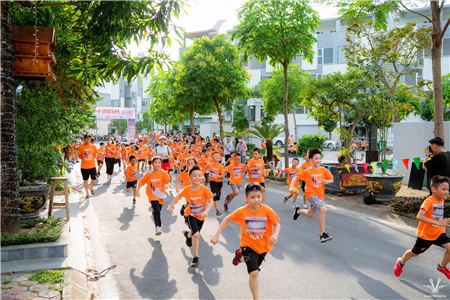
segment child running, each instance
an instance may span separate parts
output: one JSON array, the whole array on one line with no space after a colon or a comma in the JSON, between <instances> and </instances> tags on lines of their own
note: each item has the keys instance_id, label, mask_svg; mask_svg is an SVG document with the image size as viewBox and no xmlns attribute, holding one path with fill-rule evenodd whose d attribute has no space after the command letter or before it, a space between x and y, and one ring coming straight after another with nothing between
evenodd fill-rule
<instances>
[{"instance_id":1,"label":"child running","mask_svg":"<svg viewBox=\"0 0 450 300\"><path fill-rule=\"evenodd\" d=\"M287 183L290 190L291 183L292 181L296 176L298 171L297 166L298 168L299 161L296 157L292 160L292 164L291 168L284 169L282 172L284 172L287 176ZM296 181L296 183L293 187L295 191L284 197L283 204L283 205L287 203L288 199L293 198L292 208L296 208L297 207L296 200L299 194L299 188L298 190L299 185L299 181ZM282 173L281 173L277 176L276 180L279 180L280 177Z\"/></svg>"},{"instance_id":2,"label":"child running","mask_svg":"<svg viewBox=\"0 0 450 300\"><path fill-rule=\"evenodd\" d=\"M126 188L126 190L127 194L130 190L131 187L133 190L133 204L137 203L136 202L136 191L138 176L138 172L137 163L136 165L137 160L135 156L131 155L129 158L130 164L125 171L125 179L127 183Z\"/></svg>"},{"instance_id":3,"label":"child running","mask_svg":"<svg viewBox=\"0 0 450 300\"><path fill-rule=\"evenodd\" d=\"M264 181L265 176L264 167L264 160L260 158L260 149L258 148L254 148L252 152L253 158L248 161L248 173L250 173L250 177L249 181L252 182L259 182L262 188L262 203L265 204L265 185Z\"/></svg>"},{"instance_id":4,"label":"child running","mask_svg":"<svg viewBox=\"0 0 450 300\"><path fill-rule=\"evenodd\" d=\"M312 163L312 167L299 172L295 178L291 181L290 191L295 192L294 186L295 186L297 180L302 180L306 182L305 194L310 204L309 209L308 210L296 208L293 215L293 219L296 221L299 215L305 215L311 219L317 210L319 210L320 242L323 243L331 240L333 238L325 232L325 222L327 210L324 200L325 184L329 184L334 182L333 176L328 169L320 166L322 158L321 155L321 150L317 148L312 148L308 150L308 152Z\"/></svg>"},{"instance_id":5,"label":"child running","mask_svg":"<svg viewBox=\"0 0 450 300\"><path fill-rule=\"evenodd\" d=\"M222 181L225 174L223 165L220 163L222 159L221 155L217 151L213 155L213 162L208 164L203 170L202 173L204 174L209 170L210 178L210 189L214 196L214 204L216 211L216 216L222 215L219 209L219 201L221 196L221 192L223 184Z\"/></svg>"},{"instance_id":6,"label":"child running","mask_svg":"<svg viewBox=\"0 0 450 300\"><path fill-rule=\"evenodd\" d=\"M187 165L187 169L180 174L177 179L176 189L176 193L179 194L179 190L180 182L183 182L183 188L191 184L189 173L189 172L194 166L198 166L198 164L195 158L193 157L189 157L191 158L188 158L186 163Z\"/></svg>"},{"instance_id":7,"label":"child running","mask_svg":"<svg viewBox=\"0 0 450 300\"><path fill-rule=\"evenodd\" d=\"M311 168L312 167L312 163L309 157L309 155L308 151L307 151L304 157L305 158L305 162L301 165L300 171ZM305 189L306 183L303 181L302 180L301 187L301 188L303 192L303 208L306 209L308 208L307 201L307 199L305 195Z\"/></svg>"},{"instance_id":8,"label":"child running","mask_svg":"<svg viewBox=\"0 0 450 300\"><path fill-rule=\"evenodd\" d=\"M147 184L146 192L151 206L152 207L148 209L152 212L154 222L156 227L155 232L156 235L162 235L161 225L162 227L161 216L161 211L163 204L165 200L165 188L166 184L170 183L171 179L169 175L163 170L161 168L163 160L161 157L155 157L148 163L152 165L152 171L149 166L149 170L139 182L139 186L137 192L137 197L140 197L140 188L146 184Z\"/></svg>"},{"instance_id":9,"label":"child running","mask_svg":"<svg viewBox=\"0 0 450 300\"><path fill-rule=\"evenodd\" d=\"M398 277L401 275L404 265L410 258L415 257L424 252L433 244L445 248L446 250L441 261L437 266L437 270L445 275L450 280L450 270L447 266L450 261L450 239L445 232L445 227L450 227L450 218L444 218L444 200L449 196L449 188L450 178L443 176L437 175L432 177L430 187L433 195L424 200L416 217L419 222L417 233L417 238L415 244L412 249L406 251L401 258L398 258L394 268L394 274Z\"/></svg>"},{"instance_id":10,"label":"child running","mask_svg":"<svg viewBox=\"0 0 450 300\"><path fill-rule=\"evenodd\" d=\"M100 172L104 163L105 155L106 154L105 145L102 141L100 144L100 149L97 150L97 163L98 165L97 178L102 174Z\"/></svg>"},{"instance_id":11,"label":"child running","mask_svg":"<svg viewBox=\"0 0 450 300\"><path fill-rule=\"evenodd\" d=\"M261 204L263 194L261 185L256 182L251 182L246 184L245 189L245 199L248 204L238 209L228 216L224 218L215 234L211 239L211 243L215 245L219 241L220 234L227 225L230 220L239 224L241 228L240 249L236 250L234 258L232 262L236 266L243 261L246 265L249 276L249 284L253 299L259 299L258 288L258 278L260 270L260 266L265 259L266 254L272 250L274 245L277 241L281 228L279 216L268 206Z\"/></svg>"},{"instance_id":12,"label":"child running","mask_svg":"<svg viewBox=\"0 0 450 300\"><path fill-rule=\"evenodd\" d=\"M128 165L127 162L128 155L128 152L126 148L126 144L124 143L122 144L121 145L121 155L122 163L124 167L124 169L125 171Z\"/></svg>"},{"instance_id":13,"label":"child running","mask_svg":"<svg viewBox=\"0 0 450 300\"><path fill-rule=\"evenodd\" d=\"M226 196L224 202L224 211L228 213L228 206L233 199L238 195L241 185L243 175L247 170L247 166L241 163L241 155L238 151L234 155L233 161L225 169L226 172L230 173L230 179L229 184L231 189L231 193Z\"/></svg>"},{"instance_id":14,"label":"child running","mask_svg":"<svg viewBox=\"0 0 450 300\"><path fill-rule=\"evenodd\" d=\"M195 165L189 172L189 174L192 185L185 187L177 197L172 202L167 209L169 213L172 211L173 207L178 201L179 199L184 198L187 200L188 204L184 210L184 214L187 220L190 231L183 231L183 234L186 239L186 245L189 247L193 247L194 256L191 263L190 267L197 267L199 264L199 257L198 253L199 245L199 238L201 229L209 211L210 211L213 205L213 195L209 189L203 185L201 185L203 178L201 170Z\"/></svg>"}]
</instances>

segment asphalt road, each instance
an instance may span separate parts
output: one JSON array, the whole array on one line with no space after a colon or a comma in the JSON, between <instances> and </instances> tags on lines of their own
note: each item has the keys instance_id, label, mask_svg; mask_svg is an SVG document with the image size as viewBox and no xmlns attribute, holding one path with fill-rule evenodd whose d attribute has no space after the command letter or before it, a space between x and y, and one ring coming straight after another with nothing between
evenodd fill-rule
<instances>
[{"instance_id":1,"label":"asphalt road","mask_svg":"<svg viewBox=\"0 0 450 300\"><path fill-rule=\"evenodd\" d=\"M444 251L434 246L419 257L408 261L401 278L395 277L392 270L398 256L414 245L416 230L395 224L377 220L371 217L329 206L326 228L334 240L321 244L319 240L318 214L311 219L302 216L296 221L292 220L293 209L288 204L282 205L283 194L277 191L267 190L267 204L273 208L281 218L281 231L278 242L262 264L259 278L261 299L399 299L450 298L450 287L448 279L436 270L436 264L440 261ZM132 194L126 194L124 176L115 171L113 179L108 183L103 169L95 195L89 199L89 209L95 209L99 219L92 222L98 222L101 236L91 236L103 240L112 263L118 265L113 274L121 299L251 299L251 294L248 285L248 274L244 264L237 266L232 265L233 253L239 246L240 227L232 222L225 228L218 244L214 246L209 242L224 216L217 217L211 210L201 233L199 254L200 268L189 268L193 252L185 244L185 240L181 232L187 228L179 214L180 202L170 215L165 209L173 198L171 194L167 199L162 212L163 234L157 237L149 214L147 197L143 191L136 205L132 205ZM244 196L240 195L230 204L230 211L245 204ZM441 289L433 294L425 285L430 285L430 278L435 286L439 278ZM230 190L229 186L224 184L222 199Z\"/></svg>"}]
</instances>

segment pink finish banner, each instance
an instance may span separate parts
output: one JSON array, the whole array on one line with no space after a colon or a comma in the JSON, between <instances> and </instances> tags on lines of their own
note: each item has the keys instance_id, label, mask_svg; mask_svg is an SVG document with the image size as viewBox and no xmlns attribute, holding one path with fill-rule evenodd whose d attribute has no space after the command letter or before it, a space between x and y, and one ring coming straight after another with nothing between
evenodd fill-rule
<instances>
[{"instance_id":1,"label":"pink finish banner","mask_svg":"<svg viewBox=\"0 0 450 300\"><path fill-rule=\"evenodd\" d=\"M96 107L95 110L94 115L95 115L97 119L135 119L135 109L133 108L126 108L104 107Z\"/></svg>"},{"instance_id":2,"label":"pink finish banner","mask_svg":"<svg viewBox=\"0 0 450 300\"><path fill-rule=\"evenodd\" d=\"M131 142L136 132L135 121L135 119L128 119L128 141Z\"/></svg>"}]
</instances>

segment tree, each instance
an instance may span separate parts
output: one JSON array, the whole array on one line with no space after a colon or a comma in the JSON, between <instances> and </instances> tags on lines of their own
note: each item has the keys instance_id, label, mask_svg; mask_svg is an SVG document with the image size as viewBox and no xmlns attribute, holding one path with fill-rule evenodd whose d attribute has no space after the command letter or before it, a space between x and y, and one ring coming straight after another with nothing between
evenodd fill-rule
<instances>
[{"instance_id":1,"label":"tree","mask_svg":"<svg viewBox=\"0 0 450 300\"><path fill-rule=\"evenodd\" d=\"M432 81L433 85L434 113L434 134L438 137L444 138L444 127L443 122L444 118L442 82L441 79L441 50L444 35L450 24L450 19L443 20L445 24L442 28L441 17L443 11L445 0L429 0L430 5L431 17L430 18L405 6L406 1L396 0L376 1L354 0L339 0L336 6L341 7L340 12L345 19L365 18L372 14L375 20L375 25L377 28L386 29L389 16L389 13L396 13L403 14L402 9L421 16L428 20L432 25L432 29L430 33L431 37L431 55L433 75Z\"/></svg>"},{"instance_id":2,"label":"tree","mask_svg":"<svg viewBox=\"0 0 450 300\"><path fill-rule=\"evenodd\" d=\"M285 153L289 153L288 144L289 135L288 116L288 93L289 89L288 72L288 66L297 55L301 55L303 58L311 63L314 55L312 49L315 42L314 31L319 24L320 19L317 12L312 9L306 1L257 0L251 0L246 3L239 9L238 14L239 24L231 34L231 38L238 41L238 47L244 54L243 61L247 61L249 57L259 61L270 59L270 64L275 67L280 64L284 73L284 85L283 112L285 120ZM289 157L285 154L285 165L289 166Z\"/></svg>"},{"instance_id":3,"label":"tree","mask_svg":"<svg viewBox=\"0 0 450 300\"><path fill-rule=\"evenodd\" d=\"M304 91L302 105L311 108L310 114L320 122L326 120L338 121L340 117L340 110L350 108L355 111L355 117L353 123L350 124L347 130L340 128L341 135L345 140L344 147L347 149L342 149L341 155L339 159L341 163L346 164L350 163L352 159L349 150L352 136L357 125L364 117L372 113L376 106L376 97L371 89L372 84L370 78L366 76L363 72L357 69L350 69L345 73L335 72L331 74L326 74L321 78L315 77L309 79L308 88Z\"/></svg>"},{"instance_id":4,"label":"tree","mask_svg":"<svg viewBox=\"0 0 450 300\"><path fill-rule=\"evenodd\" d=\"M123 133L124 133L127 131L128 121L124 119L116 119L112 121L111 121L109 125L110 126L116 128L118 132Z\"/></svg>"},{"instance_id":5,"label":"tree","mask_svg":"<svg viewBox=\"0 0 450 300\"><path fill-rule=\"evenodd\" d=\"M284 73L282 69L278 69L271 73L271 78L264 81L263 84L263 89L264 111L268 116L277 116L283 109L284 87ZM289 83L288 100L288 109L292 112L295 131L295 139L298 139L297 126L295 114L295 110L300 100L302 90L305 86L305 83L310 76L303 70L302 70L300 65L296 64L290 64L288 67L288 79Z\"/></svg>"},{"instance_id":6,"label":"tree","mask_svg":"<svg viewBox=\"0 0 450 300\"><path fill-rule=\"evenodd\" d=\"M254 137L259 138L266 141L267 154L267 158L269 161L272 159L273 151L273 139L274 139L283 132L284 128L284 126L280 124L264 124L260 126L256 125L252 128L249 130L249 134ZM290 153L286 151L286 156L288 156L287 153Z\"/></svg>"},{"instance_id":7,"label":"tree","mask_svg":"<svg viewBox=\"0 0 450 300\"><path fill-rule=\"evenodd\" d=\"M223 134L223 118L222 113L224 109L231 109L235 99L247 96L249 91L246 85L250 80L250 76L247 71L247 68L242 66L238 50L224 35L217 35L212 40L205 36L194 40L194 42L183 55L180 62L184 67L178 74L176 78L178 85L186 87L185 91L190 98L194 98L203 106L214 107L217 112L220 126L220 134Z\"/></svg>"},{"instance_id":8,"label":"tree","mask_svg":"<svg viewBox=\"0 0 450 300\"><path fill-rule=\"evenodd\" d=\"M365 22L357 18L347 27L346 40L348 44L344 49L348 66L354 68L358 68L370 75L373 80L378 80L386 92L385 96L389 96L393 105L392 108L396 109L396 104L401 103L395 100L395 95L398 94L398 86L401 82L402 77L413 76L420 71L419 66L423 64L423 55L418 55L425 51L430 42L429 33L431 29L427 27L422 27L415 29L417 23L409 23L402 27L399 27L386 31L375 28L372 19ZM418 90L417 93L425 97L425 92L420 92L421 88L426 84L426 81L422 80L410 86L403 85L401 90L403 95L407 94L409 91ZM395 110L394 112L392 122L399 122L401 119Z\"/></svg>"},{"instance_id":9,"label":"tree","mask_svg":"<svg viewBox=\"0 0 450 300\"><path fill-rule=\"evenodd\" d=\"M141 134L145 128L144 127L144 121L142 120L138 120L140 121L136 121L135 124L136 133L139 134Z\"/></svg>"},{"instance_id":10,"label":"tree","mask_svg":"<svg viewBox=\"0 0 450 300\"><path fill-rule=\"evenodd\" d=\"M325 119L322 123L324 130L329 133L329 139L331 139L331 132L336 128L337 124L337 122L329 119Z\"/></svg>"},{"instance_id":11,"label":"tree","mask_svg":"<svg viewBox=\"0 0 450 300\"><path fill-rule=\"evenodd\" d=\"M248 120L244 115L244 108L247 104L247 98L242 97L235 100L233 108L233 120L232 127L233 127L238 130L242 130L246 128L249 128L249 124Z\"/></svg>"}]
</instances>

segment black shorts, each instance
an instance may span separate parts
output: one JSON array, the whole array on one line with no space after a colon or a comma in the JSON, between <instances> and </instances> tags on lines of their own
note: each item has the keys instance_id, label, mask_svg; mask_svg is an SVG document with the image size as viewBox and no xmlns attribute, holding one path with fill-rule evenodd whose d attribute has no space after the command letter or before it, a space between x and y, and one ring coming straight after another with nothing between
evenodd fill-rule
<instances>
[{"instance_id":1,"label":"black shorts","mask_svg":"<svg viewBox=\"0 0 450 300\"><path fill-rule=\"evenodd\" d=\"M265 257L267 253L263 253L259 254L249 247L241 247L244 260L247 266L247 269L249 274L254 271L258 270L259 272L260 268L260 266L265 259Z\"/></svg>"},{"instance_id":2,"label":"black shorts","mask_svg":"<svg viewBox=\"0 0 450 300\"><path fill-rule=\"evenodd\" d=\"M365 151L366 147L361 147L362 151Z\"/></svg>"},{"instance_id":3,"label":"black shorts","mask_svg":"<svg viewBox=\"0 0 450 300\"><path fill-rule=\"evenodd\" d=\"M102 165L105 163L102 161L98 160L97 163L98 166Z\"/></svg>"},{"instance_id":4,"label":"black shorts","mask_svg":"<svg viewBox=\"0 0 450 300\"><path fill-rule=\"evenodd\" d=\"M139 159L138 162L145 162L145 159Z\"/></svg>"},{"instance_id":5,"label":"black shorts","mask_svg":"<svg viewBox=\"0 0 450 300\"><path fill-rule=\"evenodd\" d=\"M442 233L437 239L433 241L425 240L421 238L418 237L414 246L412 249L412 252L417 255L422 253L425 252L432 244L443 247L441 246L444 244L450 243L450 238L445 234L447 233Z\"/></svg>"},{"instance_id":6,"label":"black shorts","mask_svg":"<svg viewBox=\"0 0 450 300\"><path fill-rule=\"evenodd\" d=\"M91 179L92 180L96 180L96 168L92 168L90 169L81 169L82 177L84 181L88 180L90 175Z\"/></svg>"},{"instance_id":7,"label":"black shorts","mask_svg":"<svg viewBox=\"0 0 450 300\"><path fill-rule=\"evenodd\" d=\"M127 189L130 188L136 188L137 186L137 180L133 181L127 181L126 189L127 187Z\"/></svg>"},{"instance_id":8,"label":"black shorts","mask_svg":"<svg viewBox=\"0 0 450 300\"><path fill-rule=\"evenodd\" d=\"M301 186L302 191L305 192L305 189L306 185L305 181L302 181Z\"/></svg>"},{"instance_id":9,"label":"black shorts","mask_svg":"<svg viewBox=\"0 0 450 300\"><path fill-rule=\"evenodd\" d=\"M265 188L265 183L263 182L261 183L260 181L260 185Z\"/></svg>"},{"instance_id":10,"label":"black shorts","mask_svg":"<svg viewBox=\"0 0 450 300\"><path fill-rule=\"evenodd\" d=\"M120 159L115 158L114 160L114 164L119 164L120 165L122 159L118 158Z\"/></svg>"},{"instance_id":11,"label":"black shorts","mask_svg":"<svg viewBox=\"0 0 450 300\"><path fill-rule=\"evenodd\" d=\"M200 232L202 228L204 221L198 219L190 215L186 218L188 225L189 229L191 230L191 234L193 235L197 232Z\"/></svg>"},{"instance_id":12,"label":"black shorts","mask_svg":"<svg viewBox=\"0 0 450 300\"><path fill-rule=\"evenodd\" d=\"M222 182L210 181L210 189L214 196L213 200L215 201L219 201L221 196L221 191L223 184Z\"/></svg>"}]
</instances>

